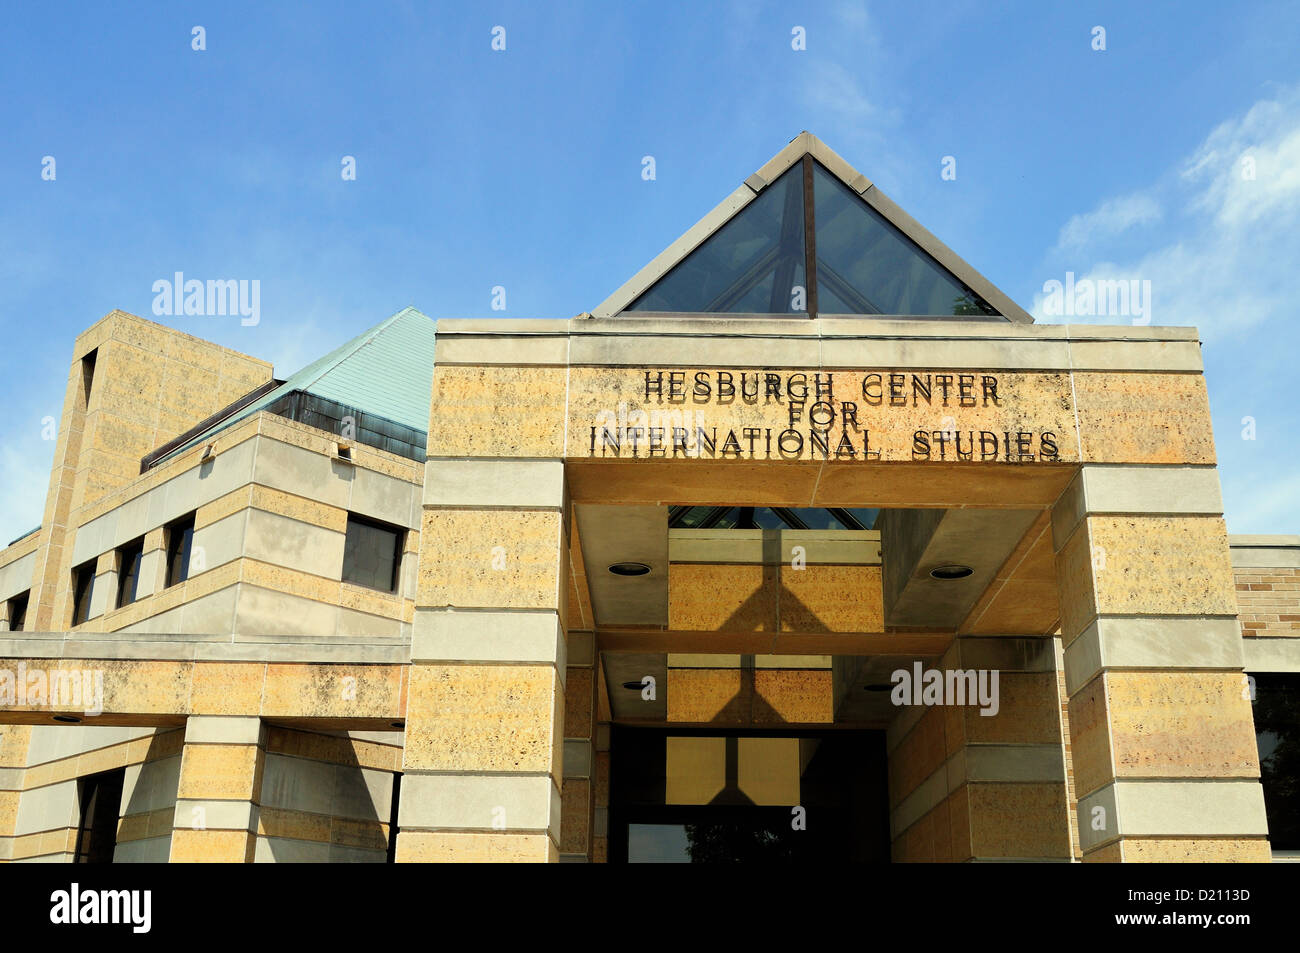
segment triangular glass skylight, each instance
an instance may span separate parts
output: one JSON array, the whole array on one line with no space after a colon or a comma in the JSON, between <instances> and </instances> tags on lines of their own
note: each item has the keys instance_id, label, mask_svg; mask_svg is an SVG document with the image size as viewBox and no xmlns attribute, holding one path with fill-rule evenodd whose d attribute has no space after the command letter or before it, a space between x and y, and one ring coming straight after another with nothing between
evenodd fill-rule
<instances>
[{"instance_id":1,"label":"triangular glass skylight","mask_svg":"<svg viewBox=\"0 0 1300 953\"><path fill-rule=\"evenodd\" d=\"M680 313L877 315L964 317L999 316L997 311L840 180L806 155L630 304L625 311ZM809 282L805 223L810 216L814 228L815 269ZM804 196L810 190L813 197L812 215L807 217Z\"/></svg>"},{"instance_id":2,"label":"triangular glass skylight","mask_svg":"<svg viewBox=\"0 0 1300 953\"><path fill-rule=\"evenodd\" d=\"M939 316L997 315L995 310L820 164L813 162L813 182L818 313L823 314L865 314Z\"/></svg>"},{"instance_id":3,"label":"triangular glass skylight","mask_svg":"<svg viewBox=\"0 0 1300 953\"><path fill-rule=\"evenodd\" d=\"M675 506L669 508L669 527L675 529L727 529L868 530L874 526L879 513L878 509L755 507L705 506Z\"/></svg>"},{"instance_id":4,"label":"triangular glass skylight","mask_svg":"<svg viewBox=\"0 0 1300 953\"><path fill-rule=\"evenodd\" d=\"M797 163L687 256L627 308L631 311L714 313L789 313L805 311L805 269L803 181Z\"/></svg>"}]
</instances>

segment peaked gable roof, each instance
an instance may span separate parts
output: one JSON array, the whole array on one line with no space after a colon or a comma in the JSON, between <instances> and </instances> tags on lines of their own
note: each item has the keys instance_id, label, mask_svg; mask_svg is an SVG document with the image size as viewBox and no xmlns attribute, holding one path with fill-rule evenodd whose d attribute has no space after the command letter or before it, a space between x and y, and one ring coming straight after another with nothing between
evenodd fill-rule
<instances>
[{"instance_id":1,"label":"peaked gable roof","mask_svg":"<svg viewBox=\"0 0 1300 953\"><path fill-rule=\"evenodd\" d=\"M889 199L864 176L812 134L804 131L744 183L591 312L597 318L653 309L675 297L670 286L689 281L673 270L682 265L715 290L725 283L728 256L715 252L723 233L739 233L752 239L755 227L744 222L743 211L764 219L783 236L746 263L750 269L732 289L695 297L719 303L716 311L750 311L746 306L766 300L771 304L755 311L780 314L795 311L904 314L919 301L943 301L952 311L927 310L911 312L920 315L998 317L1019 323L1033 323L1030 315ZM823 253L809 251L812 279L805 279L803 267L782 267L779 261L790 256L777 248L789 244L797 230L799 241L815 242L822 223L813 224L812 207L823 208L823 194L840 187L862 201L860 210L839 201L840 233L847 217L859 219L846 227L859 232L863 241L843 263L863 281L871 282L870 295L827 267L827 275L819 277L816 266ZM768 190L807 156L811 159L817 186L825 188L815 197L807 186L798 199L792 186L776 190L791 197L782 220L777 200ZM781 280L807 280L811 307L787 306ZM916 288L884 290L885 284L899 285L904 267L926 285L919 295ZM815 306L822 277L835 279L827 282L826 306ZM884 307L870 303L878 291L887 299ZM845 241L851 246L856 235L840 236L842 260ZM805 219L795 227L796 202ZM874 248L888 246L883 257Z\"/></svg>"}]
</instances>

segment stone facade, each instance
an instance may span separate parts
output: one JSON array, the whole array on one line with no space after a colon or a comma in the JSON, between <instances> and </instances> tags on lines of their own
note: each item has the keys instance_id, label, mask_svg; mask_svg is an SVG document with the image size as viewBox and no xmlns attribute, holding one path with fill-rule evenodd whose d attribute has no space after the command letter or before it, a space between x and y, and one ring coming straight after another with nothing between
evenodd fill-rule
<instances>
[{"instance_id":1,"label":"stone facade","mask_svg":"<svg viewBox=\"0 0 1300 953\"><path fill-rule=\"evenodd\" d=\"M78 777L125 768L115 860L277 861L602 860L609 854L613 725L754 732L837 727L882 732L888 765L887 823L893 861L1269 860L1270 852L1246 672L1300 672L1300 539L1227 537L1195 332L1173 329L854 321L600 320L439 322L426 465L361 445L341 460L336 435L261 412L141 474L139 458L269 377L266 365L115 311L77 341L44 526L0 553L0 628L8 629L9 598L30 591L25 627L0 641L1 668L102 673L102 714L40 699L0 711L0 858L61 860L76 852ZM929 509L959 515L867 533L667 530L668 504ZM999 672L999 711L989 718L973 706L877 705L863 689L910 665ZM349 513L406 529L397 592L381 593L340 580ZM932 594L921 572L945 546L968 555L979 572L960 598ZM193 511L198 560L186 581L166 588L164 526ZM138 600L115 607L120 547L144 539ZM72 626L72 569L93 562L97 581L89 619ZM791 390L820 377L834 390L813 418L811 396L794 414ZM624 586L604 571L614 552L653 568ZM914 534L919 578L891 579L910 542L889 533ZM644 434L603 434L643 411ZM649 675L658 687L652 701L623 687ZM719 374L735 375L735 401L717 400ZM980 404L982 379L996 380L996 403ZM193 386L169 378L194 368L209 375ZM180 403L161 396L191 386Z\"/></svg>"}]
</instances>

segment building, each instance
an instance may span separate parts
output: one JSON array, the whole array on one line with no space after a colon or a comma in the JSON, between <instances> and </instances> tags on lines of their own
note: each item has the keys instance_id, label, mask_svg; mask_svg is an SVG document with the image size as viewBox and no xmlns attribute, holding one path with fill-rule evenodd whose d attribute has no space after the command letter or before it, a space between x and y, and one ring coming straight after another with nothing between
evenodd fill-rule
<instances>
[{"instance_id":1,"label":"building","mask_svg":"<svg viewBox=\"0 0 1300 953\"><path fill-rule=\"evenodd\" d=\"M1038 324L815 137L804 132L600 306L571 320L432 320L408 308L282 382L268 364L115 310L76 339L42 526L0 552L0 791L0 858L15 860L512 861L762 858L922 861L1269 861L1300 851L1300 537L1227 536L1197 331L1186 328Z\"/></svg>"}]
</instances>

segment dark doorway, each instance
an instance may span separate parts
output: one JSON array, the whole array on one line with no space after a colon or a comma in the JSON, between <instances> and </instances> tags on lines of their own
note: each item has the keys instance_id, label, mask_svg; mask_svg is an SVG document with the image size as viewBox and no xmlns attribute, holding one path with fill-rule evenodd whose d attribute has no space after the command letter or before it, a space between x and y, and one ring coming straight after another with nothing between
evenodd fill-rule
<instances>
[{"instance_id":1,"label":"dark doorway","mask_svg":"<svg viewBox=\"0 0 1300 953\"><path fill-rule=\"evenodd\" d=\"M1292 674L1254 674L1253 710L1270 844L1272 851L1300 850L1300 676Z\"/></svg>"},{"instance_id":2,"label":"dark doorway","mask_svg":"<svg viewBox=\"0 0 1300 953\"><path fill-rule=\"evenodd\" d=\"M75 863L113 863L125 774L125 768L109 771L79 779L79 801L81 809Z\"/></svg>"},{"instance_id":3,"label":"dark doorway","mask_svg":"<svg viewBox=\"0 0 1300 953\"><path fill-rule=\"evenodd\" d=\"M879 731L734 731L646 728L614 726L611 744L609 862L761 863L890 862L885 734Z\"/></svg>"}]
</instances>

